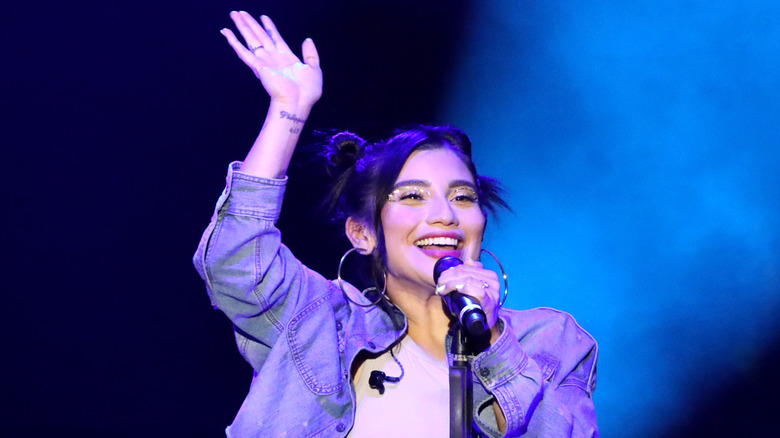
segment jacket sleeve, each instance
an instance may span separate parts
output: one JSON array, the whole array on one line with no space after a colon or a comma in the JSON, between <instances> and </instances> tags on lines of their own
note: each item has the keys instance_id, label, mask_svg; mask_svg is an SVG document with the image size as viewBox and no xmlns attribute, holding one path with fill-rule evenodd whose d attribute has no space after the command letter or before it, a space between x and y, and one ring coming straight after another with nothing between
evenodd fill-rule
<instances>
[{"instance_id":1,"label":"jacket sleeve","mask_svg":"<svg viewBox=\"0 0 780 438\"><path fill-rule=\"evenodd\" d=\"M515 331L515 326L502 317L502 334L493 345L474 359L472 367L476 378L482 385L475 385L474 397L475 421L484 435L494 437L599 437L595 409L592 397L596 382L597 345L591 336L577 324L569 314L551 309L542 309L544 318L532 322L529 330ZM506 434L501 434L497 429L494 412L492 405L497 400L506 420Z\"/></svg>"},{"instance_id":2,"label":"jacket sleeve","mask_svg":"<svg viewBox=\"0 0 780 438\"><path fill-rule=\"evenodd\" d=\"M255 177L238 172L241 163L235 162L229 166L226 187L218 201L210 223L204 233L192 261L205 283L212 305L225 313L233 323L240 352L251 365L258 369L298 307L314 298L306 295L329 290L328 286L310 287L312 282L327 282L324 278L304 267L281 242L280 232L274 225L279 216L287 178L279 180Z\"/></svg>"}]
</instances>

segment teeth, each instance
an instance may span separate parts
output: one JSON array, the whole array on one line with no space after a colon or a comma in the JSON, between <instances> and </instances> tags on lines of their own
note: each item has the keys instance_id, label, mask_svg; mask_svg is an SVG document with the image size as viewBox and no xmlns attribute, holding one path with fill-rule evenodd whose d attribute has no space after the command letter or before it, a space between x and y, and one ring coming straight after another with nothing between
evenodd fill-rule
<instances>
[{"instance_id":1,"label":"teeth","mask_svg":"<svg viewBox=\"0 0 780 438\"><path fill-rule=\"evenodd\" d=\"M454 238L446 237L435 237L433 238L429 238L421 239L415 242L415 245L420 247L427 246L435 245L440 246L458 246L458 240Z\"/></svg>"}]
</instances>

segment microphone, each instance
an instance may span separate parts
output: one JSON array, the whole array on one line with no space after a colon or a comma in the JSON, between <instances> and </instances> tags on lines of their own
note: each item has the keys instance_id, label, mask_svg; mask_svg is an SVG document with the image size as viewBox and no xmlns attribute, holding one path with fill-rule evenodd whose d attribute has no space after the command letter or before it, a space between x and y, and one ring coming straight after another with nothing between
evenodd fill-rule
<instances>
[{"instance_id":1,"label":"microphone","mask_svg":"<svg viewBox=\"0 0 780 438\"><path fill-rule=\"evenodd\" d=\"M482 337L488 330L486 315L478 302L473 298L467 295L462 294L456 291L450 293L442 296L447 305L452 316L456 317L463 328L465 328L469 335L476 338ZM436 284L441 274L448 269L463 264L461 260L453 256L445 256L438 260L434 266L433 271L433 279Z\"/></svg>"}]
</instances>

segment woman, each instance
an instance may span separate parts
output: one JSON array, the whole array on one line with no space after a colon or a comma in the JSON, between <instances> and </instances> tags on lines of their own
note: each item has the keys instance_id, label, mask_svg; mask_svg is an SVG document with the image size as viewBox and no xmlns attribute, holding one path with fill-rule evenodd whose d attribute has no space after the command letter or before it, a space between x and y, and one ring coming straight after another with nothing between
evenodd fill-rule
<instances>
[{"instance_id":1,"label":"woman","mask_svg":"<svg viewBox=\"0 0 780 438\"><path fill-rule=\"evenodd\" d=\"M229 29L221 31L240 59L253 70L272 99L262 130L243 163L230 164L227 185L193 259L214 304L231 318L240 352L256 371L248 396L227 432L228 436L449 436L448 345L451 320L442 303L442 296L456 291L480 301L490 329L489 347L472 359L474 427L483 436L598 436L591 394L595 386L596 344L566 313L548 309L514 311L500 308L499 277L478 263L488 210L501 202L490 179L478 176L470 157L470 143L460 131L447 127L422 127L402 133L383 143L371 145L348 133L335 136L327 155L337 174L331 201L346 218L345 231L356 252L367 256L377 291L364 295L346 281L329 281L302 265L280 241L280 234L274 225L280 210L289 162L305 119L321 94L322 82L318 53L311 38L302 44L303 63L293 54L267 16L258 23L246 12L234 12L230 15L247 45L243 45ZM458 256L464 263L443 272L436 283L431 276L435 262L444 255ZM382 371L390 378L369 383L375 371Z\"/></svg>"}]
</instances>

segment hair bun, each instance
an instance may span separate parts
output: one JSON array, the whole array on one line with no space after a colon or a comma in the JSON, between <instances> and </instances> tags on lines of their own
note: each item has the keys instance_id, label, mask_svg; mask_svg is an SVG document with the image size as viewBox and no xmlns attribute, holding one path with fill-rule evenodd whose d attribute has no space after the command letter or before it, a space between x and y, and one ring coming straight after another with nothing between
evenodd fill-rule
<instances>
[{"instance_id":1,"label":"hair bun","mask_svg":"<svg viewBox=\"0 0 780 438\"><path fill-rule=\"evenodd\" d=\"M344 131L336 134L332 136L323 154L327 160L329 169L333 175L337 175L342 173L355 166L358 160L364 156L364 149L367 142L357 135L350 132Z\"/></svg>"}]
</instances>

